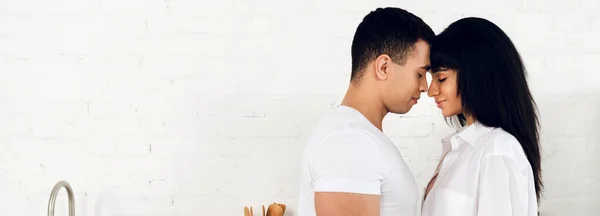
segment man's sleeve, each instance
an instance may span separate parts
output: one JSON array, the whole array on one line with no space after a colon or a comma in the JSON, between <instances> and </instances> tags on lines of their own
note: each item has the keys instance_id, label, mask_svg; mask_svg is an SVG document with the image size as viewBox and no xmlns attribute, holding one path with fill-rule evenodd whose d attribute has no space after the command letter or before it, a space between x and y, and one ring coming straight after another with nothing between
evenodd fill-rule
<instances>
[{"instance_id":1,"label":"man's sleeve","mask_svg":"<svg viewBox=\"0 0 600 216\"><path fill-rule=\"evenodd\" d=\"M365 135L356 133L336 135L325 142L315 156L311 164L311 170L313 178L313 184L315 192L343 192L363 194L380 195L380 188L381 182L384 178L382 159L379 150L373 141Z\"/></svg>"}]
</instances>

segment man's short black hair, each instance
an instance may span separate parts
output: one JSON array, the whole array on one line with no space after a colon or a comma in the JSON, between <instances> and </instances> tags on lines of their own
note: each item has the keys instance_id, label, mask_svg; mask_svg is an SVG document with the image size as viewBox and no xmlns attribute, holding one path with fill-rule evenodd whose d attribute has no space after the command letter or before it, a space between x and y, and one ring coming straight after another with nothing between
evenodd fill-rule
<instances>
[{"instance_id":1,"label":"man's short black hair","mask_svg":"<svg viewBox=\"0 0 600 216\"><path fill-rule=\"evenodd\" d=\"M363 71L370 62L382 54L388 54L396 64L403 65L406 61L407 56L413 51L414 45L419 39L430 43L435 35L433 31L422 19L403 9L387 7L389 8L379 8L365 16L363 20L359 25L354 36L351 49L352 61L352 67L351 80L355 80L361 77Z\"/></svg>"}]
</instances>

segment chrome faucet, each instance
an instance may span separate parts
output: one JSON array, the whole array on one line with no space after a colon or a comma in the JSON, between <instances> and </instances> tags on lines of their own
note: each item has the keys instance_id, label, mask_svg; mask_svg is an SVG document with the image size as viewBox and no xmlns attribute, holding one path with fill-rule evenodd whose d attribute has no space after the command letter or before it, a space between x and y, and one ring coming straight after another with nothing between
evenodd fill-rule
<instances>
[{"instance_id":1,"label":"chrome faucet","mask_svg":"<svg viewBox=\"0 0 600 216\"><path fill-rule=\"evenodd\" d=\"M48 206L48 216L54 216L55 205L56 201L56 197L61 187L65 187L65 188L67 192L69 204L69 216L75 216L74 194L72 189L69 183L65 181L59 181L54 187L51 193Z\"/></svg>"}]
</instances>

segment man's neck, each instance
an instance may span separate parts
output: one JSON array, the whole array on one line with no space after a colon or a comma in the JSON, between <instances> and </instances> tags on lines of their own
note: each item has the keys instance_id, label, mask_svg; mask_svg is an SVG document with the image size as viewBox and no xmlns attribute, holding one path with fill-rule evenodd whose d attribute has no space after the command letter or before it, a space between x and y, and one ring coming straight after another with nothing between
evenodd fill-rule
<instances>
[{"instance_id":1,"label":"man's neck","mask_svg":"<svg viewBox=\"0 0 600 216\"><path fill-rule=\"evenodd\" d=\"M347 106L355 109L361 113L370 122L382 132L382 121L389 111L387 111L379 98L377 93L372 91L368 91L365 89L360 89L360 87L355 86L351 84L343 100L341 105Z\"/></svg>"}]
</instances>

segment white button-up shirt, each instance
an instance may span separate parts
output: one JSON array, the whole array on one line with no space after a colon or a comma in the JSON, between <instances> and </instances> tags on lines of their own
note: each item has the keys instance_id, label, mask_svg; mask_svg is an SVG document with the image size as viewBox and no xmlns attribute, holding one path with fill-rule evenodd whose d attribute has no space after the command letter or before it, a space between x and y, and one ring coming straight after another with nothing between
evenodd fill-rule
<instances>
[{"instance_id":1,"label":"white button-up shirt","mask_svg":"<svg viewBox=\"0 0 600 216\"><path fill-rule=\"evenodd\" d=\"M442 140L443 147L442 158L435 173L437 177L430 192L425 197L422 207L422 216L537 216L537 202L532 169L520 144L515 137L500 128L494 128L488 127L478 122L476 122L447 137Z\"/></svg>"}]
</instances>

